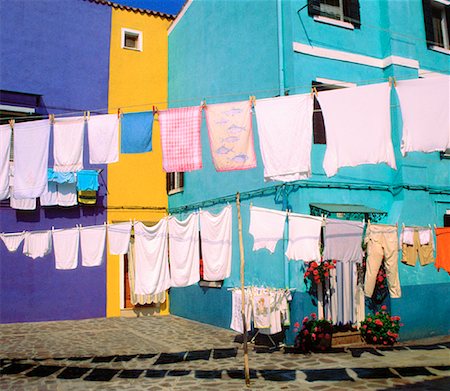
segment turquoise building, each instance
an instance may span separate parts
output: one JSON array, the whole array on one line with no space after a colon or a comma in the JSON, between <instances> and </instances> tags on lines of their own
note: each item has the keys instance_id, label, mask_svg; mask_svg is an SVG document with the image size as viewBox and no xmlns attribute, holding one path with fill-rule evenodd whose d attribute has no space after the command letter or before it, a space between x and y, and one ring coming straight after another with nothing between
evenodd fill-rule
<instances>
[{"instance_id":1,"label":"turquoise building","mask_svg":"<svg viewBox=\"0 0 450 391\"><path fill-rule=\"evenodd\" d=\"M318 91L340 87L357 86L385 82L391 77L400 80L431 77L450 73L450 48L449 44L450 2L443 0L384 1L380 0L245 0L239 1L189 0L169 29L169 106L174 107L197 105L204 98L208 104L245 100L255 94L256 99L310 92L314 85ZM200 208L216 213L233 200L236 192L241 192L246 285L295 288L291 309L292 324L316 309L304 284L302 262L288 261L284 256L286 240L279 242L273 255L264 250L252 252L253 238L249 233L249 204L279 210L290 209L295 212L307 214L315 213L343 217L349 217L341 212L346 205L363 205L357 216L370 217L384 224L443 226L450 213L450 161L447 154L413 152L403 157L400 152L402 123L397 96L393 88L391 95L392 138L396 159L397 171L383 164L341 168L336 176L326 178L322 165L326 147L317 124L312 151L312 176L306 180L288 183L264 182L264 178L255 115L253 121L257 168L244 171L216 172L212 161L205 120L202 125L203 169L184 174L184 184L169 197L170 212L182 218ZM404 324L400 336L402 340L449 334L450 276L444 271L438 272L433 265L409 267L399 262L402 298L386 300L392 313L401 317ZM233 205L233 240L232 273L220 289L197 286L171 289L171 313L228 329L231 317L231 293L227 288L240 285L237 213ZM292 342L292 327L287 333L287 340Z\"/></svg>"}]
</instances>

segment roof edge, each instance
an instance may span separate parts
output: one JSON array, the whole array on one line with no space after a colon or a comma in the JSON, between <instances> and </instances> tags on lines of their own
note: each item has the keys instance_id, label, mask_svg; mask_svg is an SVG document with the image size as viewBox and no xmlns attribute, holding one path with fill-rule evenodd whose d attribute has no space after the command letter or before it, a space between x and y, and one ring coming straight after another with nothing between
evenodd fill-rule
<instances>
[{"instance_id":1,"label":"roof edge","mask_svg":"<svg viewBox=\"0 0 450 391\"><path fill-rule=\"evenodd\" d=\"M109 6L113 8L124 10L137 13L145 14L149 15L158 16L165 18L174 20L176 17L176 15L164 13L164 12L157 11L146 9L129 6L116 3L112 1L106 0L83 0L93 3Z\"/></svg>"},{"instance_id":2,"label":"roof edge","mask_svg":"<svg viewBox=\"0 0 450 391\"><path fill-rule=\"evenodd\" d=\"M176 16L168 28L168 35L170 35L170 34L187 11L190 6L193 2L193 0L186 0L183 6L180 11Z\"/></svg>"}]
</instances>

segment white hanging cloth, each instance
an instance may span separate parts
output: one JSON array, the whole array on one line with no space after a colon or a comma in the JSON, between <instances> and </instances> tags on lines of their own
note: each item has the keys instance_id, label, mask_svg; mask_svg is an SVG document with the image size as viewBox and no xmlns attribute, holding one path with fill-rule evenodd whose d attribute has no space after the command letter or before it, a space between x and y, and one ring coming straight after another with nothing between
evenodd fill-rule
<instances>
[{"instance_id":1,"label":"white hanging cloth","mask_svg":"<svg viewBox=\"0 0 450 391\"><path fill-rule=\"evenodd\" d=\"M5 234L5 233L0 234L0 238L4 243L9 252L15 252L18 248L24 239L25 235L25 231L21 232L15 233L9 233Z\"/></svg>"},{"instance_id":2,"label":"white hanging cloth","mask_svg":"<svg viewBox=\"0 0 450 391\"><path fill-rule=\"evenodd\" d=\"M147 227L142 223L138 222L134 224L135 238L135 294L140 295L140 294L147 295L160 293L170 288L171 283L168 260L167 225L167 219L163 218L155 226Z\"/></svg>"},{"instance_id":3,"label":"white hanging cloth","mask_svg":"<svg viewBox=\"0 0 450 391\"><path fill-rule=\"evenodd\" d=\"M91 164L105 164L117 162L119 159L119 117L115 114L108 114L102 115L91 116L88 121L88 132L89 154Z\"/></svg>"},{"instance_id":4,"label":"white hanging cloth","mask_svg":"<svg viewBox=\"0 0 450 391\"><path fill-rule=\"evenodd\" d=\"M286 220L286 212L252 206L250 206L250 220L249 233L253 236L254 240L253 251L256 251L260 249L265 248L272 253L274 252L278 241L283 238L283 234Z\"/></svg>"},{"instance_id":5,"label":"white hanging cloth","mask_svg":"<svg viewBox=\"0 0 450 391\"><path fill-rule=\"evenodd\" d=\"M24 199L16 199L11 193L10 198L10 206L12 209L21 210L35 210L36 208L36 198Z\"/></svg>"},{"instance_id":6,"label":"white hanging cloth","mask_svg":"<svg viewBox=\"0 0 450 391\"><path fill-rule=\"evenodd\" d=\"M45 256L50 253L52 248L51 237L51 231L37 231L35 232L26 232L25 235L23 249L23 254L34 259Z\"/></svg>"},{"instance_id":7,"label":"white hanging cloth","mask_svg":"<svg viewBox=\"0 0 450 391\"><path fill-rule=\"evenodd\" d=\"M180 221L173 216L169 217L169 249L171 284L172 287L185 287L197 283L200 279L200 271L199 236L198 213L192 213L187 219Z\"/></svg>"},{"instance_id":8,"label":"white hanging cloth","mask_svg":"<svg viewBox=\"0 0 450 391\"><path fill-rule=\"evenodd\" d=\"M83 117L71 117L67 118L59 118L55 119L53 129L53 142L54 166L53 168L55 172L75 172L83 169L83 154L84 128L85 122Z\"/></svg>"},{"instance_id":9,"label":"white hanging cloth","mask_svg":"<svg viewBox=\"0 0 450 391\"><path fill-rule=\"evenodd\" d=\"M320 259L320 237L322 221L322 217L317 217L306 215L291 213L288 214L289 230L289 239L286 254L287 258L293 260L302 260L306 262L317 261Z\"/></svg>"},{"instance_id":10,"label":"white hanging cloth","mask_svg":"<svg viewBox=\"0 0 450 391\"><path fill-rule=\"evenodd\" d=\"M82 259L82 266L91 267L100 266L102 262L105 247L106 233L106 225L96 225L98 226L82 227L80 229L80 243Z\"/></svg>"},{"instance_id":11,"label":"white hanging cloth","mask_svg":"<svg viewBox=\"0 0 450 391\"><path fill-rule=\"evenodd\" d=\"M9 195L9 190L10 168L10 152L11 132L12 134L11 128L9 124L5 125L0 125L0 200L8 199Z\"/></svg>"},{"instance_id":12,"label":"white hanging cloth","mask_svg":"<svg viewBox=\"0 0 450 391\"><path fill-rule=\"evenodd\" d=\"M115 255L123 255L128 253L132 225L131 221L129 222L125 222L119 223L109 224L107 229L108 235L109 250L110 254Z\"/></svg>"},{"instance_id":13,"label":"white hanging cloth","mask_svg":"<svg viewBox=\"0 0 450 391\"><path fill-rule=\"evenodd\" d=\"M77 183L57 183L57 204L60 206L66 206L64 207L74 206L78 204L77 191Z\"/></svg>"},{"instance_id":14,"label":"white hanging cloth","mask_svg":"<svg viewBox=\"0 0 450 391\"><path fill-rule=\"evenodd\" d=\"M229 277L231 273L232 241L232 208L229 204L219 214L215 215L203 210L200 211L201 244L203 265L203 279L207 281L219 281Z\"/></svg>"},{"instance_id":15,"label":"white hanging cloth","mask_svg":"<svg viewBox=\"0 0 450 391\"><path fill-rule=\"evenodd\" d=\"M49 181L48 184L48 188L40 197L40 205L43 206L57 206L58 204L58 194L57 183L55 182Z\"/></svg>"},{"instance_id":16,"label":"white hanging cloth","mask_svg":"<svg viewBox=\"0 0 450 391\"><path fill-rule=\"evenodd\" d=\"M77 228L52 230L54 252L55 256L55 263L56 269L61 270L68 270L75 269L78 264L79 240L79 231L78 227Z\"/></svg>"}]
</instances>

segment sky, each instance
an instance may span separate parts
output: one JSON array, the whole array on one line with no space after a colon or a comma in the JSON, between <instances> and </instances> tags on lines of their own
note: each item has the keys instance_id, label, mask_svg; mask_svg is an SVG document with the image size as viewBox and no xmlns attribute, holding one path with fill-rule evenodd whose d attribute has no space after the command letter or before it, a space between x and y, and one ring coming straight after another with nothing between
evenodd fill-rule
<instances>
[{"instance_id":1,"label":"sky","mask_svg":"<svg viewBox=\"0 0 450 391\"><path fill-rule=\"evenodd\" d=\"M116 3L135 7L140 8L149 9L166 13L171 14L176 14L179 12L185 1L186 0L112 0Z\"/></svg>"}]
</instances>

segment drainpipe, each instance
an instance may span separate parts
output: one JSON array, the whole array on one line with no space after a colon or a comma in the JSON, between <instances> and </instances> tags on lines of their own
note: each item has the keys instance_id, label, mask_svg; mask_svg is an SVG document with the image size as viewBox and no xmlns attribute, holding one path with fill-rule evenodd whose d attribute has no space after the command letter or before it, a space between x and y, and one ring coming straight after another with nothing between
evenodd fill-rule
<instances>
[{"instance_id":1,"label":"drainpipe","mask_svg":"<svg viewBox=\"0 0 450 391\"><path fill-rule=\"evenodd\" d=\"M282 0L277 0L277 19L278 41L278 52L279 74L279 95L284 97L285 91L284 68L284 56L283 33L283 29L282 6Z\"/></svg>"}]
</instances>

